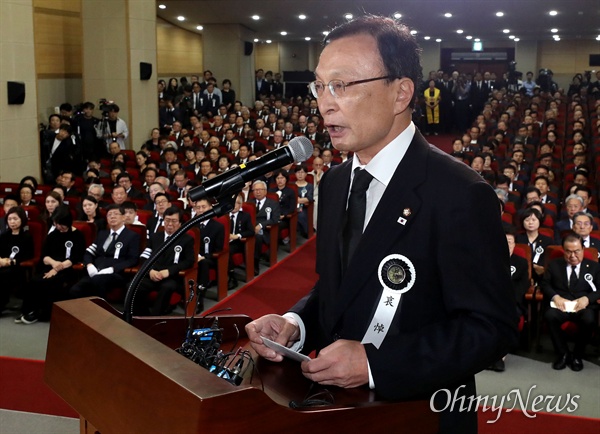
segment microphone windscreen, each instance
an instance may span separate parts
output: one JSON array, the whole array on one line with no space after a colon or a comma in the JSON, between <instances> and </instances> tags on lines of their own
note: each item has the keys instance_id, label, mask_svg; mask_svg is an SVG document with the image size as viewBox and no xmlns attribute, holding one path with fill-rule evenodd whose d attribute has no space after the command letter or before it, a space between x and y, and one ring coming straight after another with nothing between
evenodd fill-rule
<instances>
[{"instance_id":1,"label":"microphone windscreen","mask_svg":"<svg viewBox=\"0 0 600 434\"><path fill-rule=\"evenodd\" d=\"M307 137L303 136L297 136L290 140L288 144L289 147L295 162L297 163L306 161L312 156L313 150L313 146L311 142Z\"/></svg>"}]
</instances>

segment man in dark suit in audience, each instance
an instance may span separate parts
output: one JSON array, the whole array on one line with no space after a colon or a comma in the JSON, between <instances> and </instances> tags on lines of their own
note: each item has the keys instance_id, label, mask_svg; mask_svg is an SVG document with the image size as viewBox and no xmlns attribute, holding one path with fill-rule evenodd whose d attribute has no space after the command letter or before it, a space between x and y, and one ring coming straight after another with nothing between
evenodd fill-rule
<instances>
[{"instance_id":1,"label":"man in dark suit in audience","mask_svg":"<svg viewBox=\"0 0 600 434\"><path fill-rule=\"evenodd\" d=\"M229 289L234 289L237 285L237 280L234 274L234 265L231 259L233 255L238 253L245 254L245 250L244 243L240 240L243 238L248 238L254 236L255 234L250 215L242 210L242 205L244 201L241 194L236 197L234 208L230 214L230 223L229 246L230 257L229 266L229 280L228 285Z\"/></svg>"},{"instance_id":2,"label":"man in dark suit in audience","mask_svg":"<svg viewBox=\"0 0 600 434\"><path fill-rule=\"evenodd\" d=\"M171 294L182 291L184 280L179 276L179 272L192 267L196 259L194 255L194 240L189 234L182 234L178 239L175 245L163 252L141 282L138 288L140 293L147 294L153 291L157 291L158 295L151 305L144 308L142 312L152 315L163 315L168 313ZM181 227L183 219L183 210L173 205L164 212L164 231L155 232L149 239L146 248L141 255L141 260L145 261L155 252L160 249L170 236ZM146 300L140 299L142 303Z\"/></svg>"},{"instance_id":3,"label":"man in dark suit in audience","mask_svg":"<svg viewBox=\"0 0 600 434\"><path fill-rule=\"evenodd\" d=\"M583 369L582 359L585 354L585 348L591 337L595 324L595 313L593 309L600 295L597 289L600 284L600 265L596 262L584 258L584 249L582 239L578 234L570 233L563 240L564 257L552 261L546 270L542 284L542 288L545 298L550 304L544 315L548 325L554 348L557 357L552 366L554 370L560 370L568 366L574 371L579 371ZM573 352L569 350L565 333L560 326L568 321L576 323L578 327L576 334Z\"/></svg>"},{"instance_id":4,"label":"man in dark suit in audience","mask_svg":"<svg viewBox=\"0 0 600 434\"><path fill-rule=\"evenodd\" d=\"M477 406L465 411L451 410L445 398L436 404L437 392L446 388L451 396L463 395L466 403L476 395L474 374L505 355L518 340L516 308L511 287L506 240L502 228L497 195L485 181L465 165L427 143L411 121L416 86L420 83L419 47L407 28L385 17L363 16L342 25L328 34L311 86L335 149L355 152L353 159L326 171L319 186L317 265L319 279L312 291L284 316L266 315L245 326L252 346L262 357L279 362L284 357L264 345L262 336L307 354L316 349L317 357L300 365L304 375L314 382L348 388L368 386L387 399L431 399L437 409L446 404L440 415L440 433L473 433L477 431ZM333 80L362 82L350 86L327 86Z\"/></svg>"},{"instance_id":5,"label":"man in dark suit in audience","mask_svg":"<svg viewBox=\"0 0 600 434\"><path fill-rule=\"evenodd\" d=\"M149 217L146 225L147 229L147 236L149 239L151 235L159 231L159 228L164 226L164 213L171 205L169 197L166 193L163 192L155 193L154 200L156 214L150 217Z\"/></svg>"},{"instance_id":6,"label":"man in dark suit in audience","mask_svg":"<svg viewBox=\"0 0 600 434\"><path fill-rule=\"evenodd\" d=\"M209 279L210 269L216 269L217 265L216 259L212 255L223 250L225 235L223 224L215 219L210 219L199 224L200 234L200 250L198 258L198 271L197 284L201 289L198 296L203 298L199 303L199 310L203 310L203 299L206 289L213 284ZM212 203L207 199L201 199L194 203L194 210L196 215L204 213L212 209Z\"/></svg>"},{"instance_id":7,"label":"man in dark suit in audience","mask_svg":"<svg viewBox=\"0 0 600 434\"><path fill-rule=\"evenodd\" d=\"M93 244L87 248L83 260L88 276L84 277L70 289L70 293L73 298L80 298L94 295L104 297L113 287L125 287L127 280L124 274L125 269L136 265L139 259L139 250L140 244L139 235L125 226L125 211L118 205L112 204L107 207L107 213L106 217L108 229L99 232L97 237Z\"/></svg>"},{"instance_id":8,"label":"man in dark suit in audience","mask_svg":"<svg viewBox=\"0 0 600 434\"><path fill-rule=\"evenodd\" d=\"M263 181L255 181L252 186L252 191L254 195L256 206L256 221L255 232L256 236L255 251L255 262L254 267L255 275L258 275L260 271L259 262L262 252L263 245L269 246L270 242L270 229L266 227L278 224L280 219L280 209L279 202L267 197L267 184Z\"/></svg>"},{"instance_id":9,"label":"man in dark suit in audience","mask_svg":"<svg viewBox=\"0 0 600 434\"><path fill-rule=\"evenodd\" d=\"M125 189L127 196L127 198L132 199L136 199L143 200L144 196L142 192L133 187L132 181L132 177L129 173L125 172L118 175L117 179L117 183Z\"/></svg>"},{"instance_id":10,"label":"man in dark suit in audience","mask_svg":"<svg viewBox=\"0 0 600 434\"><path fill-rule=\"evenodd\" d=\"M599 252L599 259L600 257L600 241L596 238L590 236L593 229L594 221L593 216L587 212L581 211L574 214L572 219L573 223L573 231L582 237L584 247L589 248L589 247L596 248Z\"/></svg>"}]
</instances>

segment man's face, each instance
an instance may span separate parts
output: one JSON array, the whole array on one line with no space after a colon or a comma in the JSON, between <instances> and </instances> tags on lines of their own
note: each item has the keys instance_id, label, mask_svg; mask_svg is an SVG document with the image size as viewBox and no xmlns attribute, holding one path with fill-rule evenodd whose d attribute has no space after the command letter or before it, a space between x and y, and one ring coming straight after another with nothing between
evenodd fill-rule
<instances>
[{"instance_id":1,"label":"man's face","mask_svg":"<svg viewBox=\"0 0 600 434\"><path fill-rule=\"evenodd\" d=\"M321 156L325 165L331 163L332 159L332 155L331 151L327 150L326 150L324 151L323 151Z\"/></svg>"},{"instance_id":2,"label":"man's face","mask_svg":"<svg viewBox=\"0 0 600 434\"><path fill-rule=\"evenodd\" d=\"M127 208L129 209L125 209L124 220L125 224L134 224L137 214L134 208Z\"/></svg>"},{"instance_id":3,"label":"man's face","mask_svg":"<svg viewBox=\"0 0 600 434\"><path fill-rule=\"evenodd\" d=\"M97 201L98 201L102 200L102 196L100 192L101 191L99 187L93 187L88 190L89 195L93 196Z\"/></svg>"},{"instance_id":4,"label":"man's face","mask_svg":"<svg viewBox=\"0 0 600 434\"><path fill-rule=\"evenodd\" d=\"M540 200L540 198L537 192L533 191L526 194L526 203L537 202L541 201Z\"/></svg>"},{"instance_id":5,"label":"man's face","mask_svg":"<svg viewBox=\"0 0 600 434\"><path fill-rule=\"evenodd\" d=\"M339 150L358 152L368 149L364 154L373 155L390 142L404 128L403 120L399 115L406 111L412 98L414 87L410 79L396 79L389 85L384 79L348 87L340 97L334 97L326 86L318 101L319 110L322 115L334 147ZM320 57L316 72L316 78L326 84L335 79L347 82L357 80L378 77L385 75L376 41L372 36L360 34L335 40L325 47Z\"/></svg>"},{"instance_id":6,"label":"man's face","mask_svg":"<svg viewBox=\"0 0 600 434\"><path fill-rule=\"evenodd\" d=\"M153 200L157 193L162 192L163 190L161 186L155 184L150 186L148 191L149 193L150 198Z\"/></svg>"},{"instance_id":7,"label":"man's face","mask_svg":"<svg viewBox=\"0 0 600 434\"><path fill-rule=\"evenodd\" d=\"M511 168L505 168L503 172L504 175L508 177L512 181L510 182L514 181L515 173L513 169Z\"/></svg>"},{"instance_id":8,"label":"man's face","mask_svg":"<svg viewBox=\"0 0 600 434\"><path fill-rule=\"evenodd\" d=\"M573 228L574 232L581 236L581 237L586 238L591 232L593 228L592 223L588 217L584 215L578 216L574 219Z\"/></svg>"},{"instance_id":9,"label":"man's face","mask_svg":"<svg viewBox=\"0 0 600 434\"><path fill-rule=\"evenodd\" d=\"M188 179L187 179L186 175L182 174L176 174L174 177L174 182L177 188L185 188L185 187L187 184Z\"/></svg>"},{"instance_id":10,"label":"man's face","mask_svg":"<svg viewBox=\"0 0 600 434\"><path fill-rule=\"evenodd\" d=\"M108 116L111 121L117 120L118 118L118 112L114 111L109 111Z\"/></svg>"},{"instance_id":11,"label":"man's face","mask_svg":"<svg viewBox=\"0 0 600 434\"><path fill-rule=\"evenodd\" d=\"M125 189L120 186L114 188L111 195L114 203L121 205L127 198L127 195Z\"/></svg>"},{"instance_id":12,"label":"man's face","mask_svg":"<svg viewBox=\"0 0 600 434\"><path fill-rule=\"evenodd\" d=\"M198 201L194 204L194 209L197 215L198 214L202 214L212 209L212 204L208 201L203 199Z\"/></svg>"},{"instance_id":13,"label":"man's face","mask_svg":"<svg viewBox=\"0 0 600 434\"><path fill-rule=\"evenodd\" d=\"M542 195L542 196L546 195L549 189L549 187L545 179L537 179L535 182L535 187L539 189Z\"/></svg>"},{"instance_id":14,"label":"man's face","mask_svg":"<svg viewBox=\"0 0 600 434\"><path fill-rule=\"evenodd\" d=\"M281 144L283 141L283 135L281 131L278 130L273 133L273 140L275 144Z\"/></svg>"},{"instance_id":15,"label":"man's face","mask_svg":"<svg viewBox=\"0 0 600 434\"><path fill-rule=\"evenodd\" d=\"M591 201L591 199L588 192L583 190L580 190L575 193L575 194L582 198L584 202L583 208L587 208Z\"/></svg>"},{"instance_id":16,"label":"man's face","mask_svg":"<svg viewBox=\"0 0 600 434\"><path fill-rule=\"evenodd\" d=\"M584 251L582 246L579 241L568 241L564 243L564 258L567 263L571 266L575 266L579 265L582 261L584 256Z\"/></svg>"},{"instance_id":17,"label":"man's face","mask_svg":"<svg viewBox=\"0 0 600 434\"><path fill-rule=\"evenodd\" d=\"M174 132L180 132L182 128L182 125L178 122L174 122L172 126L173 133Z\"/></svg>"},{"instance_id":18,"label":"man's face","mask_svg":"<svg viewBox=\"0 0 600 434\"><path fill-rule=\"evenodd\" d=\"M202 175L206 176L207 174L211 172L212 168L211 164L209 161L205 161L201 163L201 167L200 168Z\"/></svg>"},{"instance_id":19,"label":"man's face","mask_svg":"<svg viewBox=\"0 0 600 434\"><path fill-rule=\"evenodd\" d=\"M578 174L575 176L574 183L578 185L586 186L588 182L587 178L583 175L582 174Z\"/></svg>"},{"instance_id":20,"label":"man's face","mask_svg":"<svg viewBox=\"0 0 600 434\"><path fill-rule=\"evenodd\" d=\"M119 228L124 224L125 220L125 216L117 209L109 210L106 217L108 226L113 230L115 230Z\"/></svg>"},{"instance_id":21,"label":"man's face","mask_svg":"<svg viewBox=\"0 0 600 434\"><path fill-rule=\"evenodd\" d=\"M267 190L264 184L262 183L258 183L254 185L253 185L252 189L254 196L257 200L261 200L265 198L266 196Z\"/></svg>"},{"instance_id":22,"label":"man's face","mask_svg":"<svg viewBox=\"0 0 600 434\"><path fill-rule=\"evenodd\" d=\"M118 182L119 185L125 188L125 190L129 190L130 187L131 189L132 183L130 179L126 177L122 177Z\"/></svg>"},{"instance_id":23,"label":"man's face","mask_svg":"<svg viewBox=\"0 0 600 434\"><path fill-rule=\"evenodd\" d=\"M179 219L179 215L176 213L171 215L167 216L164 217L164 230L166 234L170 236L171 235L177 230L178 230L181 225L181 223Z\"/></svg>"},{"instance_id":24,"label":"man's face","mask_svg":"<svg viewBox=\"0 0 600 434\"><path fill-rule=\"evenodd\" d=\"M58 177L58 184L68 189L72 187L74 184L74 179L73 174L69 173L66 173Z\"/></svg>"},{"instance_id":25,"label":"man's face","mask_svg":"<svg viewBox=\"0 0 600 434\"><path fill-rule=\"evenodd\" d=\"M248 156L249 151L247 147L245 146L241 147L240 146L239 153L239 157L242 158L247 158Z\"/></svg>"},{"instance_id":26,"label":"man's face","mask_svg":"<svg viewBox=\"0 0 600 434\"><path fill-rule=\"evenodd\" d=\"M571 218L578 212L582 211L583 207L580 201L575 199L572 199L567 202L566 206L567 212L568 217Z\"/></svg>"},{"instance_id":27,"label":"man's face","mask_svg":"<svg viewBox=\"0 0 600 434\"><path fill-rule=\"evenodd\" d=\"M313 170L316 172L320 172L323 170L324 164L323 159L316 157L313 161Z\"/></svg>"},{"instance_id":28,"label":"man's face","mask_svg":"<svg viewBox=\"0 0 600 434\"><path fill-rule=\"evenodd\" d=\"M159 196L155 198L155 204L156 210L160 216L162 216L165 210L171 206L169 200L164 196Z\"/></svg>"}]
</instances>

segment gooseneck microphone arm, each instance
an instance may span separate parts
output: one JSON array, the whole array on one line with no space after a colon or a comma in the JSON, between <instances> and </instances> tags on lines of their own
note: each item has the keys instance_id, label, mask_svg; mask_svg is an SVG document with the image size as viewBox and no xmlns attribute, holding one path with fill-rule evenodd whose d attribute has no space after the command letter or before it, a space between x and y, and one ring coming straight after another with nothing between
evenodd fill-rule
<instances>
[{"instance_id":1,"label":"gooseneck microphone arm","mask_svg":"<svg viewBox=\"0 0 600 434\"><path fill-rule=\"evenodd\" d=\"M236 194L229 199L225 199L214 205L212 209L202 214L195 216L185 223L167 239L165 243L157 250L152 252L152 255L144 262L139 270L135 275L129 286L125 297L123 317L126 322L131 323L133 315L133 307L140 283L161 255L168 249L186 232L195 225L214 217L218 217L230 212L234 207Z\"/></svg>"}]
</instances>

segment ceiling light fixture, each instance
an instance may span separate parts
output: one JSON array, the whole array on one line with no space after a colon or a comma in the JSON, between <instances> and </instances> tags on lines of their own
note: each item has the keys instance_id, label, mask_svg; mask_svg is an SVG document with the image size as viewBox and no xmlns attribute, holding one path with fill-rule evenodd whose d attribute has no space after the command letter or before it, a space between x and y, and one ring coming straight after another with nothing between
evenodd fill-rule
<instances>
[{"instance_id":1,"label":"ceiling light fixture","mask_svg":"<svg viewBox=\"0 0 600 434\"><path fill-rule=\"evenodd\" d=\"M432 38L429 36L424 36L424 40L429 40Z\"/></svg>"},{"instance_id":2,"label":"ceiling light fixture","mask_svg":"<svg viewBox=\"0 0 600 434\"><path fill-rule=\"evenodd\" d=\"M469 35L465 37L467 38L465 39L470 40L474 38L470 35Z\"/></svg>"},{"instance_id":3,"label":"ceiling light fixture","mask_svg":"<svg viewBox=\"0 0 600 434\"><path fill-rule=\"evenodd\" d=\"M398 12L394 13L393 17L396 19L398 19L402 18L402 14Z\"/></svg>"},{"instance_id":4,"label":"ceiling light fixture","mask_svg":"<svg viewBox=\"0 0 600 434\"><path fill-rule=\"evenodd\" d=\"M503 33L507 34L511 32L510 31L509 29L503 29Z\"/></svg>"},{"instance_id":5,"label":"ceiling light fixture","mask_svg":"<svg viewBox=\"0 0 600 434\"><path fill-rule=\"evenodd\" d=\"M311 37L305 37L305 39L304 37L305 41L310 41L311 39Z\"/></svg>"},{"instance_id":6,"label":"ceiling light fixture","mask_svg":"<svg viewBox=\"0 0 600 434\"><path fill-rule=\"evenodd\" d=\"M158 5L159 9L164 9L162 10L166 9L166 5L162 4L160 4Z\"/></svg>"},{"instance_id":7,"label":"ceiling light fixture","mask_svg":"<svg viewBox=\"0 0 600 434\"><path fill-rule=\"evenodd\" d=\"M344 15L345 19L350 20L354 19L353 18L353 15L351 13L347 13Z\"/></svg>"},{"instance_id":8,"label":"ceiling light fixture","mask_svg":"<svg viewBox=\"0 0 600 434\"><path fill-rule=\"evenodd\" d=\"M475 42L479 42L482 40L479 38L475 38L474 40Z\"/></svg>"},{"instance_id":9,"label":"ceiling light fixture","mask_svg":"<svg viewBox=\"0 0 600 434\"><path fill-rule=\"evenodd\" d=\"M177 20L182 21L186 20L185 19L185 17L183 16L179 16L178 15Z\"/></svg>"},{"instance_id":10,"label":"ceiling light fixture","mask_svg":"<svg viewBox=\"0 0 600 434\"><path fill-rule=\"evenodd\" d=\"M509 38L509 39L513 39L516 37L514 35L510 35Z\"/></svg>"},{"instance_id":11,"label":"ceiling light fixture","mask_svg":"<svg viewBox=\"0 0 600 434\"><path fill-rule=\"evenodd\" d=\"M550 16L554 16L558 15L558 12L556 10L552 10L548 12Z\"/></svg>"},{"instance_id":12,"label":"ceiling light fixture","mask_svg":"<svg viewBox=\"0 0 600 434\"><path fill-rule=\"evenodd\" d=\"M498 11L500 12L496 12L496 16L498 17L502 17L504 16L504 12Z\"/></svg>"},{"instance_id":13,"label":"ceiling light fixture","mask_svg":"<svg viewBox=\"0 0 600 434\"><path fill-rule=\"evenodd\" d=\"M434 40L439 43L442 42L442 39L438 38L439 39Z\"/></svg>"},{"instance_id":14,"label":"ceiling light fixture","mask_svg":"<svg viewBox=\"0 0 600 434\"><path fill-rule=\"evenodd\" d=\"M413 30L410 31L411 36L412 35L416 35L418 32L418 31L413 29Z\"/></svg>"},{"instance_id":15,"label":"ceiling light fixture","mask_svg":"<svg viewBox=\"0 0 600 434\"><path fill-rule=\"evenodd\" d=\"M461 34L465 32L461 29L460 29L456 30L457 35L458 34Z\"/></svg>"},{"instance_id":16,"label":"ceiling light fixture","mask_svg":"<svg viewBox=\"0 0 600 434\"><path fill-rule=\"evenodd\" d=\"M514 42L519 42L520 40L520 38L516 38L515 37Z\"/></svg>"},{"instance_id":17,"label":"ceiling light fixture","mask_svg":"<svg viewBox=\"0 0 600 434\"><path fill-rule=\"evenodd\" d=\"M200 31L204 30L203 29L203 26L202 25L199 25L195 28Z\"/></svg>"},{"instance_id":18,"label":"ceiling light fixture","mask_svg":"<svg viewBox=\"0 0 600 434\"><path fill-rule=\"evenodd\" d=\"M266 41L267 44L271 44L272 42L273 41L269 39L267 40Z\"/></svg>"},{"instance_id":19,"label":"ceiling light fixture","mask_svg":"<svg viewBox=\"0 0 600 434\"><path fill-rule=\"evenodd\" d=\"M307 17L306 15L302 14L301 14L297 17L301 20L305 20Z\"/></svg>"},{"instance_id":20,"label":"ceiling light fixture","mask_svg":"<svg viewBox=\"0 0 600 434\"><path fill-rule=\"evenodd\" d=\"M259 41L259 39L258 38L254 38L253 42L254 41L256 43L260 42Z\"/></svg>"},{"instance_id":21,"label":"ceiling light fixture","mask_svg":"<svg viewBox=\"0 0 600 434\"><path fill-rule=\"evenodd\" d=\"M287 34L287 32L286 31L282 31L279 33L283 36L286 36Z\"/></svg>"},{"instance_id":22,"label":"ceiling light fixture","mask_svg":"<svg viewBox=\"0 0 600 434\"><path fill-rule=\"evenodd\" d=\"M558 29L556 28L554 28L550 30L552 33L557 33L558 31Z\"/></svg>"},{"instance_id":23,"label":"ceiling light fixture","mask_svg":"<svg viewBox=\"0 0 600 434\"><path fill-rule=\"evenodd\" d=\"M448 12L443 15L447 18L451 18L452 16L452 14Z\"/></svg>"},{"instance_id":24,"label":"ceiling light fixture","mask_svg":"<svg viewBox=\"0 0 600 434\"><path fill-rule=\"evenodd\" d=\"M257 15L253 15L251 18L256 21L257 20L258 20L261 18Z\"/></svg>"}]
</instances>

